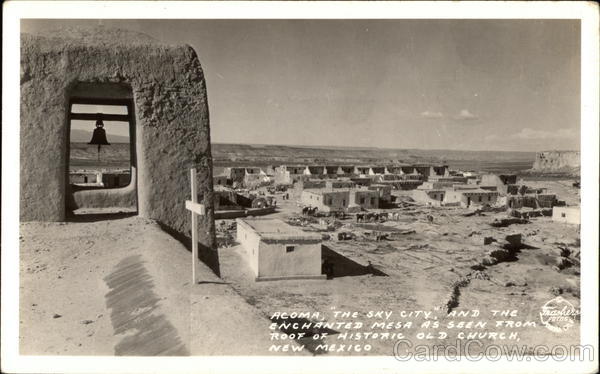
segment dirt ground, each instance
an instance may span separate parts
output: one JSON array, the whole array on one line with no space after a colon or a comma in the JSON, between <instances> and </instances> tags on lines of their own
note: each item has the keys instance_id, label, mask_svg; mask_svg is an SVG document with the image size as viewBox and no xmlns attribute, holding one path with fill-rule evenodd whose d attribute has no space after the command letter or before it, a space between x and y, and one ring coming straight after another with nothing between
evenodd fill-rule
<instances>
[{"instance_id":1,"label":"dirt ground","mask_svg":"<svg viewBox=\"0 0 600 374\"><path fill-rule=\"evenodd\" d=\"M480 215L464 216L469 210L457 208L430 208L408 204L395 210L402 214L399 221L357 224L353 219L339 220L336 232L324 231L317 223L300 227L305 230L325 233L333 238L338 231L349 231L359 234L356 240L327 240L323 242L323 256L334 264L333 278L325 280L300 280L255 282L239 245L220 248L221 279L201 265L201 284L191 286L190 254L183 245L161 230L155 222L126 213L119 215L89 214L67 223L21 223L20 350L22 354L53 355L244 355L293 354L268 350L276 343L307 348L297 354L360 355L391 355L395 339L338 339L345 333L384 330L371 327L372 322L401 322L384 331L414 340L424 320L437 321L446 327L449 322L486 321L486 329L434 329L430 335L416 342L429 345L464 343L469 340L459 337L459 332L518 332L518 339L501 340L487 336L478 337L484 347L492 343L509 345L576 344L579 338L579 321L567 331L556 334L540 324L539 312L544 304L559 295L579 308L579 234L577 226L555 223L548 217L533 218L529 223L496 228L489 225L495 219L507 216L502 212L485 212ZM337 327L318 330L330 334L320 342L304 338L292 342L273 340L270 318L274 312L320 312L320 317L307 320L363 322L366 328L355 331ZM481 266L482 260L491 251L500 249L507 234L521 233L523 244L511 257L492 265ZM568 202L578 202L578 192L567 181L540 182ZM295 199L283 200L278 194L278 212L270 216L286 220L299 216ZM318 343L372 346L370 352L320 351L315 348ZM537 321L535 328L494 327L497 320ZM377 241L366 236L371 230L394 235L392 239ZM490 316L491 310L517 310L517 316ZM431 317L400 315L411 311L430 311ZM393 312L390 317L367 317L370 311ZM480 316L454 316L448 313L468 312L478 309ZM357 312L357 316L334 316L335 311ZM492 237L498 241L484 246L484 237ZM435 335L443 330L447 336Z\"/></svg>"},{"instance_id":2,"label":"dirt ground","mask_svg":"<svg viewBox=\"0 0 600 374\"><path fill-rule=\"evenodd\" d=\"M164 232L152 221L136 217L131 214L117 215L95 214L78 217L79 222L57 223L22 222L20 236L20 353L39 355L203 355L266 354L269 342L262 332L267 329L269 322L247 303L226 283L216 276L204 265L200 266L200 284L191 286L191 254L183 245Z\"/></svg>"},{"instance_id":3,"label":"dirt ground","mask_svg":"<svg viewBox=\"0 0 600 374\"><path fill-rule=\"evenodd\" d=\"M434 335L419 342L428 345L464 343L467 339L457 337L460 331L505 333L518 332L517 338L501 340L497 337L485 336L478 337L483 349L489 344L524 345L530 347L540 344L577 344L579 340L579 321L568 330L560 333L552 332L540 323L539 313L543 304L560 295L579 308L579 234L577 226L553 222L550 217L538 217L525 224L514 224L507 227L491 227L490 222L507 217L506 212L485 212L480 215L464 216L469 210L461 208L436 208L409 205L392 211L401 212L402 220L358 225L353 219L340 220L341 226L334 231L325 231L316 224L301 226L304 230L322 232L334 238L337 232L347 231L359 234L356 240L331 240L323 242L323 257L334 263L334 279L322 280L291 280L267 282L255 282L244 260L244 251L240 244L220 249L222 278L228 282L251 304L255 306L267 317L279 312L320 312L320 317L327 321L340 321L333 311L356 311L358 316L343 321L363 322L366 326L376 320L368 318L369 311L392 311L393 315L387 321L413 322L413 327L388 328L387 332L403 333L406 338L414 340L424 319L420 317L399 317L402 311L432 311L432 317L446 327L449 322L486 321L486 329L443 329L448 335L444 337ZM395 340L340 340L336 337L349 330L340 329L325 339L328 344L370 343L371 352L318 352L310 342L305 346L315 354L362 354L391 355ZM521 234L523 243L513 256L492 265L481 266L482 259L492 250L501 248L504 238L510 234ZM540 183L559 194L559 198L572 203L578 201L578 190L570 187L569 181L545 181ZM287 200L278 199L279 212L270 216L285 220L300 216L294 198ZM373 231L396 233L392 240L375 241L360 234ZM447 314L450 308L454 313L478 310L481 315L459 317ZM518 310L516 315L493 315L492 311ZM516 327L518 322L534 321L536 326ZM491 237L498 241L487 245L483 243L484 237ZM514 324L496 323L510 319ZM562 263L568 266L560 270L556 266Z\"/></svg>"}]
</instances>

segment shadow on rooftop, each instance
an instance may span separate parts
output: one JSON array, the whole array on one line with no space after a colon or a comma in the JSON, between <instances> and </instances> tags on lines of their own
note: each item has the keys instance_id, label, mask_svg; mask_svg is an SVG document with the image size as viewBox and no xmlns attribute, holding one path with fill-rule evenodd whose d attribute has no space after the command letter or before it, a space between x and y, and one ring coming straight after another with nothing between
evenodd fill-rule
<instances>
[{"instance_id":1,"label":"shadow on rooftop","mask_svg":"<svg viewBox=\"0 0 600 374\"><path fill-rule=\"evenodd\" d=\"M220 264L217 250L207 247L201 243L198 243L198 252L200 261L210 268L217 277L221 276L220 268ZM192 241L190 237L178 231L159 221L156 223L158 223L161 229L185 246L188 251L192 252Z\"/></svg>"}]
</instances>

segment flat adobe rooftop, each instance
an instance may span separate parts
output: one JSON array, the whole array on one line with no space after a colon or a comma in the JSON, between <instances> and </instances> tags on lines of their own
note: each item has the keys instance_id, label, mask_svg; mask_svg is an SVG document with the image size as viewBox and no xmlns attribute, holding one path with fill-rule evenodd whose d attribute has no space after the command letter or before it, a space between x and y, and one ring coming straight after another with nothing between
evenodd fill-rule
<instances>
[{"instance_id":1,"label":"flat adobe rooftop","mask_svg":"<svg viewBox=\"0 0 600 374\"><path fill-rule=\"evenodd\" d=\"M245 218L243 219L237 219L238 224L241 223L247 225L257 233L262 239L271 239L275 240L280 239L313 240L321 241L321 237L319 234L306 232L300 229L290 225L278 219L268 218Z\"/></svg>"},{"instance_id":2,"label":"flat adobe rooftop","mask_svg":"<svg viewBox=\"0 0 600 374\"><path fill-rule=\"evenodd\" d=\"M326 188L316 188L304 189L303 192L307 192L320 195L326 194L337 193L343 193L355 191L375 194L378 192L377 191L366 189L368 188L328 188L324 187Z\"/></svg>"},{"instance_id":3,"label":"flat adobe rooftop","mask_svg":"<svg viewBox=\"0 0 600 374\"><path fill-rule=\"evenodd\" d=\"M496 191L492 191L486 190L479 188L476 188L472 189L458 189L454 191L459 192L463 194L498 194L498 192Z\"/></svg>"}]
</instances>

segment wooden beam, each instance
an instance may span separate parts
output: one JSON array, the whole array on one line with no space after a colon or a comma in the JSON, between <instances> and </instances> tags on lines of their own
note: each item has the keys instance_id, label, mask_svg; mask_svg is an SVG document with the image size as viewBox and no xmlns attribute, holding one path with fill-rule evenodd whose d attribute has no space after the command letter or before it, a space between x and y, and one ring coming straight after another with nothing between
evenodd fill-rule
<instances>
[{"instance_id":1,"label":"wooden beam","mask_svg":"<svg viewBox=\"0 0 600 374\"><path fill-rule=\"evenodd\" d=\"M77 97L73 97L69 99L71 104L78 104L101 105L114 105L125 106L130 105L134 101L131 99L125 99L103 98L97 98Z\"/></svg>"},{"instance_id":2,"label":"wooden beam","mask_svg":"<svg viewBox=\"0 0 600 374\"><path fill-rule=\"evenodd\" d=\"M129 122L131 119L130 115L107 114L101 113L70 113L70 120L93 120L114 121L120 121Z\"/></svg>"},{"instance_id":3,"label":"wooden beam","mask_svg":"<svg viewBox=\"0 0 600 374\"><path fill-rule=\"evenodd\" d=\"M196 203L192 201L186 199L185 204L186 209L197 214L198 215L205 215L205 206L202 204Z\"/></svg>"}]
</instances>

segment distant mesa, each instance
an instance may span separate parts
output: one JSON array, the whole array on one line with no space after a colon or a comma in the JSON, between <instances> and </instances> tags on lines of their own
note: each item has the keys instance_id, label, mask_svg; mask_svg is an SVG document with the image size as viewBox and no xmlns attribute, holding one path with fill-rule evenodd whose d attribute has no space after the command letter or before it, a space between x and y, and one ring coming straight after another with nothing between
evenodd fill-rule
<instances>
[{"instance_id":1,"label":"distant mesa","mask_svg":"<svg viewBox=\"0 0 600 374\"><path fill-rule=\"evenodd\" d=\"M578 151L561 151L553 150L551 151L547 151L537 152L535 160L531 171L535 172L554 173L562 173L579 174L581 165L580 152Z\"/></svg>"}]
</instances>

